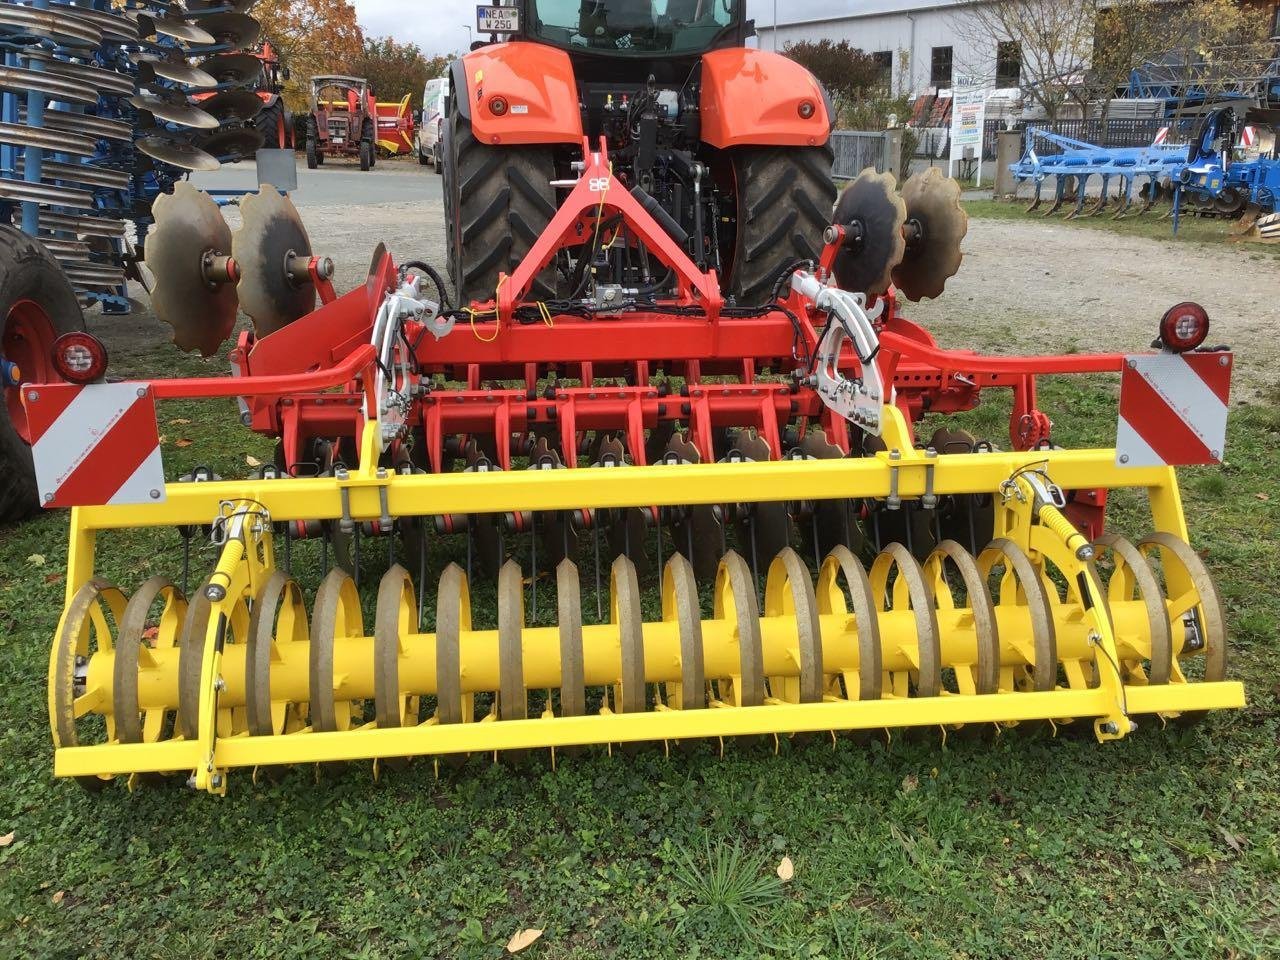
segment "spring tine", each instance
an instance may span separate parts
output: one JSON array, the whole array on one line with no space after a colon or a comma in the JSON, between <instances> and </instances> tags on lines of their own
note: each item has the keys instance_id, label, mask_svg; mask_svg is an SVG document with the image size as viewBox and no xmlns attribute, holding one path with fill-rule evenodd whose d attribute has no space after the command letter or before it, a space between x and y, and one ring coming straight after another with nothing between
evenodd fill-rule
<instances>
[{"instance_id":1,"label":"spring tine","mask_svg":"<svg viewBox=\"0 0 1280 960\"><path fill-rule=\"evenodd\" d=\"M358 523L354 526L352 542L353 556L352 561L353 569L352 576L357 592L360 586L361 548L361 530L362 524Z\"/></svg>"},{"instance_id":2,"label":"spring tine","mask_svg":"<svg viewBox=\"0 0 1280 960\"><path fill-rule=\"evenodd\" d=\"M187 595L189 591L190 558L191 552L191 535L183 535L183 558L182 577L181 581L183 594Z\"/></svg>"},{"instance_id":3,"label":"spring tine","mask_svg":"<svg viewBox=\"0 0 1280 960\"><path fill-rule=\"evenodd\" d=\"M811 513L811 521L815 569L821 568L821 562L819 538L818 533L817 512L815 507ZM847 510L846 512L846 529L847 527Z\"/></svg>"},{"instance_id":4,"label":"spring tine","mask_svg":"<svg viewBox=\"0 0 1280 960\"><path fill-rule=\"evenodd\" d=\"M467 529L466 556L466 576L468 584L472 581L474 522L473 517L468 517Z\"/></svg>"},{"instance_id":5,"label":"spring tine","mask_svg":"<svg viewBox=\"0 0 1280 960\"><path fill-rule=\"evenodd\" d=\"M537 624L537 584L538 576L537 553L537 512L533 511L530 515L530 533L531 571L531 600L530 623Z\"/></svg>"},{"instance_id":6,"label":"spring tine","mask_svg":"<svg viewBox=\"0 0 1280 960\"><path fill-rule=\"evenodd\" d=\"M285 568L287 573L292 577L292 543L291 524L287 522L284 525L285 563Z\"/></svg>"},{"instance_id":7,"label":"spring tine","mask_svg":"<svg viewBox=\"0 0 1280 960\"><path fill-rule=\"evenodd\" d=\"M655 523L655 528L657 540L657 569L660 574L664 567L661 518L660 515Z\"/></svg>"},{"instance_id":8,"label":"spring tine","mask_svg":"<svg viewBox=\"0 0 1280 960\"><path fill-rule=\"evenodd\" d=\"M387 536L387 557L388 569L395 565L394 547L395 539L391 536Z\"/></svg>"}]
</instances>

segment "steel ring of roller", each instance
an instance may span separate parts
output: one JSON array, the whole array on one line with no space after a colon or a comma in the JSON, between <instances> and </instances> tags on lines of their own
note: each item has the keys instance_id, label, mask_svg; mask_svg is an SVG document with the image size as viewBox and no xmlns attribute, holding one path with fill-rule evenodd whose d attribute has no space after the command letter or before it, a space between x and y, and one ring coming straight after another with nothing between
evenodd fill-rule
<instances>
[{"instance_id":1,"label":"steel ring of roller","mask_svg":"<svg viewBox=\"0 0 1280 960\"><path fill-rule=\"evenodd\" d=\"M122 743L154 742L158 740L166 711L162 708L149 710L143 718L139 706L139 666L147 617L151 607L157 599L164 596L165 604L156 636L156 644L170 646L175 642L179 626L185 616L187 600L170 579L164 576L153 576L143 583L129 600L119 624L113 669L113 709L116 737Z\"/></svg>"},{"instance_id":2,"label":"steel ring of roller","mask_svg":"<svg viewBox=\"0 0 1280 960\"><path fill-rule=\"evenodd\" d=\"M1034 657L1032 665L1032 688L1038 692L1051 691L1056 687L1058 664L1055 626L1049 601L1039 574L1027 555L1018 545L1007 539L999 538L992 541L977 558L978 569L985 580L989 580L991 572L998 563L1006 567L1006 577L1011 577L1022 594L1031 620ZM999 605L1015 605L1018 596L1006 597L1003 580Z\"/></svg>"},{"instance_id":3,"label":"steel ring of roller","mask_svg":"<svg viewBox=\"0 0 1280 960\"><path fill-rule=\"evenodd\" d=\"M407 570L395 563L382 577L377 595L374 630L374 667L375 713L378 728L399 727L417 721L417 696L403 694L399 682L399 664L404 638L417 631L416 616L417 604L413 585Z\"/></svg>"},{"instance_id":4,"label":"steel ring of roller","mask_svg":"<svg viewBox=\"0 0 1280 960\"><path fill-rule=\"evenodd\" d=\"M515 560L508 560L500 569L497 592L498 612L499 666L498 716L500 720L526 719L528 714L527 693L524 684L522 639L524 624L522 572Z\"/></svg>"},{"instance_id":5,"label":"steel ring of roller","mask_svg":"<svg viewBox=\"0 0 1280 960\"><path fill-rule=\"evenodd\" d=\"M436 690L437 702L436 719L441 724L463 723L464 716L461 683L460 642L461 632L471 630L471 610L468 584L464 571L455 563L450 563L442 573L439 583L436 617Z\"/></svg>"},{"instance_id":6,"label":"steel ring of roller","mask_svg":"<svg viewBox=\"0 0 1280 960\"><path fill-rule=\"evenodd\" d=\"M1144 602L1149 628L1149 663L1148 682L1153 685L1166 685L1169 681L1172 668L1172 639L1165 595L1148 560L1128 539L1116 534L1103 534L1094 545L1113 553L1114 569L1107 585L1106 595L1109 603L1140 598Z\"/></svg>"},{"instance_id":7,"label":"steel ring of roller","mask_svg":"<svg viewBox=\"0 0 1280 960\"><path fill-rule=\"evenodd\" d=\"M663 575L662 594L663 621L676 622L680 640L680 709L698 709L706 707L706 690L701 622L696 581L692 564L684 555L675 552L666 564Z\"/></svg>"},{"instance_id":8,"label":"steel ring of roller","mask_svg":"<svg viewBox=\"0 0 1280 960\"><path fill-rule=\"evenodd\" d=\"M927 585L921 565L904 545L893 541L874 559L869 575L873 596L883 612L899 609L901 605L909 603L916 623L917 651L917 679L916 694L920 697L933 697L941 693L941 653L934 599ZM899 575L894 581L892 598L887 593L889 574L895 566Z\"/></svg>"},{"instance_id":9,"label":"steel ring of roller","mask_svg":"<svg viewBox=\"0 0 1280 960\"><path fill-rule=\"evenodd\" d=\"M763 704L764 698L763 656L758 604L751 571L744 559L733 550L723 556L717 571L714 593L714 616L729 623L739 646L741 675L735 679L734 688L735 698L738 706L758 706Z\"/></svg>"},{"instance_id":10,"label":"steel ring of roller","mask_svg":"<svg viewBox=\"0 0 1280 960\"><path fill-rule=\"evenodd\" d=\"M199 734L199 717L200 685L207 630L212 611L212 605L205 592L208 580L201 583L189 602L179 638L179 705L177 715L178 727L184 740L196 740Z\"/></svg>"},{"instance_id":11,"label":"steel ring of roller","mask_svg":"<svg viewBox=\"0 0 1280 960\"><path fill-rule=\"evenodd\" d=\"M876 700L881 698L883 685L882 654L878 619L870 583L865 570L847 547L838 544L829 552L820 569L816 594L820 614L848 614L843 591L839 588L838 578L842 575L848 588L852 603L858 638L858 688L855 695L857 700ZM846 695L853 699L855 692L846 684Z\"/></svg>"},{"instance_id":12,"label":"steel ring of roller","mask_svg":"<svg viewBox=\"0 0 1280 960\"><path fill-rule=\"evenodd\" d=\"M580 583L577 566L569 558L562 559L556 568L558 621L561 662L560 711L562 716L583 716L585 712L585 690Z\"/></svg>"},{"instance_id":13,"label":"steel ring of roller","mask_svg":"<svg viewBox=\"0 0 1280 960\"><path fill-rule=\"evenodd\" d=\"M125 594L104 578L92 578L77 591L68 605L62 620L50 667L49 703L56 748L79 746L75 723L76 718L75 673L77 656L89 657L89 628L92 624L98 652L110 652L113 646L110 630L100 604L104 601L119 625L126 605ZM110 778L87 776L75 778L81 785L89 789L100 789L110 782ZM106 732L108 741L114 736L114 720L109 714L106 718Z\"/></svg>"},{"instance_id":14,"label":"steel ring of roller","mask_svg":"<svg viewBox=\"0 0 1280 960\"><path fill-rule=\"evenodd\" d=\"M977 661L973 673L975 694L991 694L998 692L1001 651L993 603L987 584L972 555L953 539L940 542L925 563L925 572L932 575L934 602L954 607L954 598L945 576L946 561L951 561L963 581L975 629Z\"/></svg>"},{"instance_id":15,"label":"steel ring of roller","mask_svg":"<svg viewBox=\"0 0 1280 960\"><path fill-rule=\"evenodd\" d=\"M1187 543L1167 532L1157 532L1149 535L1139 542L1138 549L1148 557L1152 550L1160 550L1170 555L1180 563L1190 580L1197 596L1195 602L1181 603L1185 594L1167 601L1168 616L1171 622L1193 611L1198 617L1204 636L1204 682L1217 682L1225 679L1227 667L1227 635L1221 599L1214 583L1201 559ZM1175 720L1181 725L1190 726L1198 722L1206 716L1206 711L1186 711Z\"/></svg>"},{"instance_id":16,"label":"steel ring of roller","mask_svg":"<svg viewBox=\"0 0 1280 960\"><path fill-rule=\"evenodd\" d=\"M611 604L611 623L618 626L621 661L620 682L615 686L614 709L622 713L639 713L645 710L646 689L642 624L643 622L638 579L634 563L625 554L617 557L612 564L610 576Z\"/></svg>"},{"instance_id":17,"label":"steel ring of roller","mask_svg":"<svg viewBox=\"0 0 1280 960\"><path fill-rule=\"evenodd\" d=\"M775 556L768 569L765 592L765 616L770 617L793 614L799 646L800 664L799 703L820 703L824 694L824 679L821 632L814 589L806 566L792 548L786 547Z\"/></svg>"},{"instance_id":18,"label":"steel ring of roller","mask_svg":"<svg viewBox=\"0 0 1280 960\"><path fill-rule=\"evenodd\" d=\"M263 736L284 733L290 705L283 701L276 702L272 700L271 673L272 653L283 643L308 642L308 621L302 592L297 582L279 570L274 570L267 578L255 599L248 630L245 679L247 724L250 735Z\"/></svg>"},{"instance_id":19,"label":"steel ring of roller","mask_svg":"<svg viewBox=\"0 0 1280 960\"><path fill-rule=\"evenodd\" d=\"M342 710L337 709L334 679L334 651L336 638L361 637L364 633L359 597L353 579L339 567L334 567L322 581L316 593L310 633L309 667L310 721L313 731L326 732L349 729L352 715L349 703L344 703Z\"/></svg>"}]
</instances>

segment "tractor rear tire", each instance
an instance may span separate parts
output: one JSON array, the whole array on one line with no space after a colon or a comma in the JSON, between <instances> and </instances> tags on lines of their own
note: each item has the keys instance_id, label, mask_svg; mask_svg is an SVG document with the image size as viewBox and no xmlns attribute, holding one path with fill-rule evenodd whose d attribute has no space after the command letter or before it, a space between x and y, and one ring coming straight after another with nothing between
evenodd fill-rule
<instances>
[{"instance_id":1,"label":"tractor rear tire","mask_svg":"<svg viewBox=\"0 0 1280 960\"><path fill-rule=\"evenodd\" d=\"M372 152L370 142L362 140L359 146L359 157L360 169L367 172L372 166L371 154Z\"/></svg>"},{"instance_id":2,"label":"tractor rear tire","mask_svg":"<svg viewBox=\"0 0 1280 960\"><path fill-rule=\"evenodd\" d=\"M739 306L757 306L767 302L780 272L797 259L817 260L823 245L823 232L831 221L836 192L832 175L833 153L830 145L808 148L786 147L752 147L736 149L733 156L737 206L737 235L727 291Z\"/></svg>"},{"instance_id":3,"label":"tractor rear tire","mask_svg":"<svg viewBox=\"0 0 1280 960\"><path fill-rule=\"evenodd\" d=\"M41 243L11 226L0 226L0 334L4 337L0 352L8 359L20 365L22 379L29 382L60 381L47 353L53 339L64 333L85 331L85 321L75 293L55 259ZM38 491L29 441L18 430L25 417L15 388L3 389L4 405L0 414L0 482L0 524L17 521L39 511Z\"/></svg>"},{"instance_id":4,"label":"tractor rear tire","mask_svg":"<svg viewBox=\"0 0 1280 960\"><path fill-rule=\"evenodd\" d=\"M475 138L470 123L455 110L449 118L448 139L443 155L449 266L459 305L495 299L500 273L512 274L556 213L553 157L550 148L538 146L489 146ZM555 268L548 268L536 276L526 298L540 301L557 298Z\"/></svg>"},{"instance_id":5,"label":"tractor rear tire","mask_svg":"<svg viewBox=\"0 0 1280 960\"><path fill-rule=\"evenodd\" d=\"M288 133L284 105L278 98L275 102L261 110L252 120L252 124L264 137L263 147L267 149L283 149L287 147L288 141Z\"/></svg>"},{"instance_id":6,"label":"tractor rear tire","mask_svg":"<svg viewBox=\"0 0 1280 960\"><path fill-rule=\"evenodd\" d=\"M308 136L306 143L306 160L308 169L316 169L319 164L318 157L318 148L316 140Z\"/></svg>"}]
</instances>

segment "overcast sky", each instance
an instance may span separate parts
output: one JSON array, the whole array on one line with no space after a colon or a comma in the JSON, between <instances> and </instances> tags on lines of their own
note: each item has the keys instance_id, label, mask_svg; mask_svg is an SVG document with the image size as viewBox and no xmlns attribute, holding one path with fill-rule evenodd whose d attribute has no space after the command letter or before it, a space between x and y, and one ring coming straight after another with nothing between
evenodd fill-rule
<instances>
[{"instance_id":1,"label":"overcast sky","mask_svg":"<svg viewBox=\"0 0 1280 960\"><path fill-rule=\"evenodd\" d=\"M400 0L353 0L362 27L369 36L392 36L401 41L415 42L428 55L465 50L469 42L466 24L474 25L476 3L459 0L427 0L423 3L407 4ZM777 0L780 22L832 15L866 5L855 0L826 0ZM762 25L772 23L774 0L748 0L748 15Z\"/></svg>"}]
</instances>

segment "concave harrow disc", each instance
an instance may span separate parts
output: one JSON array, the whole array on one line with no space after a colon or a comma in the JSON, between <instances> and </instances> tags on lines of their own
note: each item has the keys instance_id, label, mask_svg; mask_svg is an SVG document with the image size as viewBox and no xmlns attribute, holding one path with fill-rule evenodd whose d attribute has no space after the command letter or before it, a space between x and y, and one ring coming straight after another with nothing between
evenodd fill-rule
<instances>
[{"instance_id":1,"label":"concave harrow disc","mask_svg":"<svg viewBox=\"0 0 1280 960\"><path fill-rule=\"evenodd\" d=\"M944 176L936 167L910 177L902 189L902 198L906 205L908 238L906 255L893 271L894 283L907 299L914 301L940 296L946 281L958 271L963 258L959 245L967 232L968 218L960 203L960 188L957 182Z\"/></svg>"},{"instance_id":2,"label":"concave harrow disc","mask_svg":"<svg viewBox=\"0 0 1280 960\"><path fill-rule=\"evenodd\" d=\"M300 282L292 276L290 265L294 258L309 258L312 251L306 231L292 202L269 185L264 185L258 194L245 196L241 204L243 224L233 239L233 254L241 270L238 292L241 308L253 319L258 336L266 336L313 310L317 291L309 279Z\"/></svg>"},{"instance_id":3,"label":"concave harrow disc","mask_svg":"<svg viewBox=\"0 0 1280 960\"><path fill-rule=\"evenodd\" d=\"M833 263L833 272L838 283L843 289L862 292L870 296L882 295L891 284L893 271L903 258L906 246L902 230L907 218L906 206L896 190L896 180L891 173L878 174L868 167L842 191L835 209L833 222L839 226L855 222L862 235L852 249L848 244L841 248Z\"/></svg>"}]
</instances>

